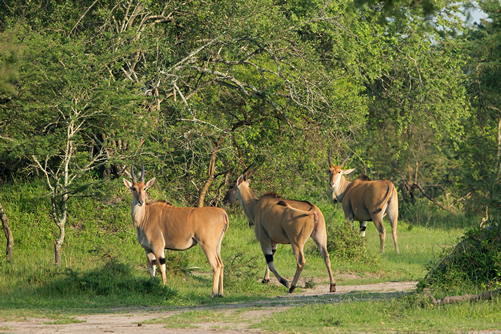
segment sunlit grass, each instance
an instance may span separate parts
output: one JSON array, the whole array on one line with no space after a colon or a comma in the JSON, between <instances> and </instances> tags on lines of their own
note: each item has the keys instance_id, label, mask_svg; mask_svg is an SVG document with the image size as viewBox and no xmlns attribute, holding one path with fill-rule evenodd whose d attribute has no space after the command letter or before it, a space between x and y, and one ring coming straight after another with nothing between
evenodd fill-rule
<instances>
[{"instance_id":1,"label":"sunlit grass","mask_svg":"<svg viewBox=\"0 0 501 334\"><path fill-rule=\"evenodd\" d=\"M382 332L386 333L403 332L466 332L501 329L501 321L499 317L501 310L501 298L490 301L433 307L426 305L422 307L408 301L408 297L383 301L360 301L315 305L300 306L276 314L251 327L254 328L261 328L271 332L290 333L367 333Z\"/></svg>"}]
</instances>

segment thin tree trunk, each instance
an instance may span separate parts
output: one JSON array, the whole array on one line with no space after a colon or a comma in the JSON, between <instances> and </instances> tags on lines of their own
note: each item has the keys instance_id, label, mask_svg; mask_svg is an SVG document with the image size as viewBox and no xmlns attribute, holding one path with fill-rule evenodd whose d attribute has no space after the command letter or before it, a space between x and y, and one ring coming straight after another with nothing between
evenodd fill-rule
<instances>
[{"instance_id":1,"label":"thin tree trunk","mask_svg":"<svg viewBox=\"0 0 501 334\"><path fill-rule=\"evenodd\" d=\"M0 218L2 222L2 225L3 229L6 239L7 242L6 247L6 253L7 261L11 262L13 259L13 253L14 241L12 232L9 225L7 216L3 209L3 208L0 202Z\"/></svg>"},{"instance_id":2,"label":"thin tree trunk","mask_svg":"<svg viewBox=\"0 0 501 334\"><path fill-rule=\"evenodd\" d=\"M496 182L498 182L498 184L501 180L501 114L500 117L498 121L497 138L497 163Z\"/></svg>"},{"instance_id":3,"label":"thin tree trunk","mask_svg":"<svg viewBox=\"0 0 501 334\"><path fill-rule=\"evenodd\" d=\"M222 133L219 138L215 148L213 152L212 153L211 158L209 164L208 177L200 193L198 207L203 207L204 205L204 201L208 191L214 179L215 165L217 154L218 153L221 146L226 135L226 133Z\"/></svg>"},{"instance_id":4,"label":"thin tree trunk","mask_svg":"<svg viewBox=\"0 0 501 334\"><path fill-rule=\"evenodd\" d=\"M62 246L64 242L65 236L65 226L67 219L67 201L69 197L68 195L63 195L59 201L57 198L57 194L55 194L55 198L52 199L53 213L53 218L55 223L59 229L59 234L58 238L54 241L54 258L56 267L62 265Z\"/></svg>"}]
</instances>

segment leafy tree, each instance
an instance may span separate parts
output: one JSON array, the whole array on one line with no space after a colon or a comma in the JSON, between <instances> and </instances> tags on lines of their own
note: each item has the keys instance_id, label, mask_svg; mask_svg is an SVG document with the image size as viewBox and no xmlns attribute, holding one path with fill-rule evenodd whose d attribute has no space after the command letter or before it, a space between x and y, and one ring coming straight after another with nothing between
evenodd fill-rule
<instances>
[{"instance_id":1,"label":"leafy tree","mask_svg":"<svg viewBox=\"0 0 501 334\"><path fill-rule=\"evenodd\" d=\"M129 91L134 88L126 82L118 82L107 78L107 71L102 68L102 59L94 54L89 54L80 40L68 40L52 34L40 35L21 30L16 37L26 49L19 66L20 83L17 96L10 101L2 116L4 136L10 140L4 142L3 149L13 156L31 161L34 172L41 172L47 182L51 203L53 219L59 230L59 236L55 242L55 265L61 265L61 249L65 236L65 225L67 221L67 202L73 196L89 193L88 172L106 164L110 163L110 152L113 148L104 136L98 136L110 129L126 131L131 125L128 119L135 113Z\"/></svg>"},{"instance_id":2,"label":"leafy tree","mask_svg":"<svg viewBox=\"0 0 501 334\"><path fill-rule=\"evenodd\" d=\"M468 76L467 88L474 111L466 124L467 128L467 139L461 149L461 154L459 158L463 167L462 173L458 173L461 190L471 198L470 204L472 209L478 212L483 212L487 206L497 212L501 209L501 204L499 196L501 192L501 70L499 65L501 60L501 5L496 1L479 1L478 5L488 14L488 18L463 36L458 46L462 48L469 57L466 69Z\"/></svg>"},{"instance_id":3,"label":"leafy tree","mask_svg":"<svg viewBox=\"0 0 501 334\"><path fill-rule=\"evenodd\" d=\"M469 113L466 91L463 84L466 79L461 70L465 60L450 44L447 39L440 38L443 30L457 28L457 22L441 18L437 21L443 23L440 30L415 16L410 15L405 25L389 24L387 28L387 34L383 35L387 42L380 61L381 74L372 81L367 81L368 95L372 97L369 107L368 132L363 141L369 145L362 144L356 152L360 157L363 167L375 170L374 177L384 176L391 178L405 189L411 190L428 188L427 192L434 197L445 193L453 184L454 180L448 177L451 169L455 167L454 159L455 151L464 134L463 125Z\"/></svg>"}]
</instances>

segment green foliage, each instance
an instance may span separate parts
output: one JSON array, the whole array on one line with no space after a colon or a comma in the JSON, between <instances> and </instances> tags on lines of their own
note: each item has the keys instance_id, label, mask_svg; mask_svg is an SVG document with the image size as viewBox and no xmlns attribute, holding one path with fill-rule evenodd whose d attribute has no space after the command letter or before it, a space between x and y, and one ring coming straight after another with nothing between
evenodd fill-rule
<instances>
[{"instance_id":1,"label":"green foliage","mask_svg":"<svg viewBox=\"0 0 501 334\"><path fill-rule=\"evenodd\" d=\"M329 235L327 247L330 254L336 257L336 259L343 260L348 260L360 263L375 265L373 267L378 267L379 258L373 256L373 254L368 250L366 237L361 237L358 226L358 222L354 224L345 219L338 219L327 225L328 237Z\"/></svg>"},{"instance_id":2,"label":"green foliage","mask_svg":"<svg viewBox=\"0 0 501 334\"><path fill-rule=\"evenodd\" d=\"M429 287L435 292L439 294L460 294L470 291L474 292L479 291L492 290L501 287L501 230L498 223L488 228L478 228L470 230L461 238L459 243L454 247L446 248L435 263L429 264L428 273L420 283L421 288Z\"/></svg>"}]
</instances>

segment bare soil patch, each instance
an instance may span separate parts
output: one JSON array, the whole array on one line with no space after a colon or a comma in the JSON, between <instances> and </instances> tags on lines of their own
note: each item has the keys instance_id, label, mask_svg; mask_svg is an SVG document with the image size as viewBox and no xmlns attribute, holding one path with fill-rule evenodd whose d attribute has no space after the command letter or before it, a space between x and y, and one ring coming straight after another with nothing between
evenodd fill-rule
<instances>
[{"instance_id":1,"label":"bare soil patch","mask_svg":"<svg viewBox=\"0 0 501 334\"><path fill-rule=\"evenodd\" d=\"M205 333L209 332L228 333L264 333L259 329L250 329L250 325L260 322L263 318L268 317L274 313L283 311L288 308L309 303L325 303L340 302L344 300L351 300L378 299L371 294L381 294L379 298L395 296L411 291L416 288L416 282L391 282L361 285L337 286L337 293L329 293L329 285L325 283L314 283L311 289L302 289L292 294L286 294L260 302L229 304L214 306L187 307L161 312L155 309L141 309L135 308L115 310L105 314L84 315L75 317L79 322L67 324L53 324L51 319L30 318L20 322L0 322L0 332L21 334L30 333L72 333L77 334L82 333L143 333L147 334L160 333L180 334L189 333ZM184 312L196 310L206 310L208 309L222 311L231 314L239 310L238 321L232 322L203 322L193 324L194 328L165 328L163 324L144 324L150 320L167 317ZM368 293L365 298L363 292ZM300 286L305 286L303 281Z\"/></svg>"}]
</instances>

